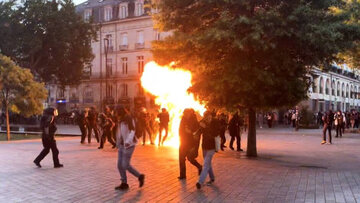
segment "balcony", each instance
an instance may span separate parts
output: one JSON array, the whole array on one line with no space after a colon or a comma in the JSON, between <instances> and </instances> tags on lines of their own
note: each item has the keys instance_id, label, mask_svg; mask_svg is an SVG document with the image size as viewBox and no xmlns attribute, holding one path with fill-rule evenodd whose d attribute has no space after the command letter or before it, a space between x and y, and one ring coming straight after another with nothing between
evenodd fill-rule
<instances>
[{"instance_id":1,"label":"balcony","mask_svg":"<svg viewBox=\"0 0 360 203\"><path fill-rule=\"evenodd\" d=\"M128 50L128 45L119 45L119 50L122 51Z\"/></svg>"},{"instance_id":2,"label":"balcony","mask_svg":"<svg viewBox=\"0 0 360 203\"><path fill-rule=\"evenodd\" d=\"M145 48L144 43L136 43L135 45L135 49L144 49Z\"/></svg>"}]
</instances>

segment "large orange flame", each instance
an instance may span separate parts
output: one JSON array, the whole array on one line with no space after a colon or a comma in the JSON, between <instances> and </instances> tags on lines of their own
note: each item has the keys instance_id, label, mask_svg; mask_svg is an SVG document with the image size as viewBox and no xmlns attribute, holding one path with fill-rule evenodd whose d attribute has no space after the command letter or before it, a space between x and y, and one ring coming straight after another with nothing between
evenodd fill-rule
<instances>
[{"instance_id":1,"label":"large orange flame","mask_svg":"<svg viewBox=\"0 0 360 203\"><path fill-rule=\"evenodd\" d=\"M152 61L145 65L143 74L141 78L141 83L144 89L156 97L155 102L158 105L162 108L166 108L168 110L170 117L169 130L168 137L164 144L164 145L168 146L179 147L179 137L178 135L181 118L184 109L189 108L193 108L194 110L202 115L206 111L205 106L195 99L193 94L186 91L192 86L191 81L192 76L190 72L186 70L177 68L175 69L170 66L160 66ZM155 140L158 142L158 139Z\"/></svg>"}]
</instances>

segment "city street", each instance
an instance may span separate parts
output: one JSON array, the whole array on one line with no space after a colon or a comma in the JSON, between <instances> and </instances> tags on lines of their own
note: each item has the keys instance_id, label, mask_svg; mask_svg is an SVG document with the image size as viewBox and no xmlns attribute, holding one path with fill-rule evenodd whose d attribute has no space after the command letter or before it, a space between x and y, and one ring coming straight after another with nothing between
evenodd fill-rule
<instances>
[{"instance_id":1,"label":"city street","mask_svg":"<svg viewBox=\"0 0 360 203\"><path fill-rule=\"evenodd\" d=\"M116 167L117 155L116 150L112 149L108 143L103 150L98 150L96 143L80 145L78 137L57 138L58 147L60 151L60 162L64 164L64 168L54 169L50 153L42 163L43 168L37 168L32 162L42 148L40 139L35 140L0 142L0 202L360 202L360 134L346 134L341 138L333 138L333 145L320 145L321 139L321 130L302 130L295 132L289 128L258 130L258 158L250 159L245 156L245 152L236 152L228 149L215 155L213 165L216 178L215 183L209 186L203 186L200 191L195 187L198 177L196 169L191 165L187 163L187 180L178 181L178 152L175 148L138 145L133 156L132 165L146 175L144 188L138 188L138 180L128 173L128 181L131 188L127 191L117 191L113 188L120 184L120 177ZM242 134L242 147L246 150L246 135ZM197 159L202 163L202 156Z\"/></svg>"}]
</instances>

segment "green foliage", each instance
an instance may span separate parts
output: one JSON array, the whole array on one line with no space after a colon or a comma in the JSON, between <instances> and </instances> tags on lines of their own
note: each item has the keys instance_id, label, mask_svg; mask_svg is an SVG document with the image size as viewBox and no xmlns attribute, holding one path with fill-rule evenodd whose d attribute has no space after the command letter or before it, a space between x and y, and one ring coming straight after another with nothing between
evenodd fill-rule
<instances>
[{"instance_id":1,"label":"green foliage","mask_svg":"<svg viewBox=\"0 0 360 203\"><path fill-rule=\"evenodd\" d=\"M96 29L89 23L83 21L81 17L75 11L75 7L71 0L50 1L50 0L27 0L17 6L14 1L0 2L0 53L10 57L23 67L28 68L35 74L36 78L45 82L56 81L62 85L77 84L83 76L84 67L90 65L93 58L91 47L91 40L96 38Z\"/></svg>"},{"instance_id":2,"label":"green foliage","mask_svg":"<svg viewBox=\"0 0 360 203\"><path fill-rule=\"evenodd\" d=\"M9 58L0 54L0 96L1 104L5 105L11 110L16 113L19 113L27 117L33 115L40 115L43 110L43 103L47 96L47 91L45 88L43 83L36 82L30 70L18 66Z\"/></svg>"},{"instance_id":3,"label":"green foliage","mask_svg":"<svg viewBox=\"0 0 360 203\"><path fill-rule=\"evenodd\" d=\"M337 60L337 54L353 46L353 42L360 39L360 30L358 25L348 22L350 18L348 13L337 13L332 10L333 7L340 8L346 7L345 3L339 0L224 0L161 0L157 5L162 12L154 16L158 28L163 31L172 31L172 35L164 40L153 43L153 53L156 61L163 64L175 61L178 66L189 69L193 72L193 86L191 90L202 100L207 101L210 106L231 108L238 105L257 109L272 108L294 105L307 97L307 91L310 84L308 76L312 67L329 64Z\"/></svg>"}]
</instances>

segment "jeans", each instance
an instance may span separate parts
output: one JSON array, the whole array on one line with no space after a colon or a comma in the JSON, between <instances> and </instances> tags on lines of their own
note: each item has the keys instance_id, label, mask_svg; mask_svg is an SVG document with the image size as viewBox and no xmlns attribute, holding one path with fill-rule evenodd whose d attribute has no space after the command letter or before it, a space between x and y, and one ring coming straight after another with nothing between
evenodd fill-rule
<instances>
[{"instance_id":1,"label":"jeans","mask_svg":"<svg viewBox=\"0 0 360 203\"><path fill-rule=\"evenodd\" d=\"M336 124L336 137L340 136L339 135L339 133L341 138L342 136L342 124L338 124L337 126Z\"/></svg>"},{"instance_id":2,"label":"jeans","mask_svg":"<svg viewBox=\"0 0 360 203\"><path fill-rule=\"evenodd\" d=\"M209 174L210 179L213 180L215 179L214 173L211 165L212 159L215 153L215 149L209 150L207 150L203 149L203 154L204 160L203 169L200 175L198 183L202 184L204 183L207 176Z\"/></svg>"},{"instance_id":3,"label":"jeans","mask_svg":"<svg viewBox=\"0 0 360 203\"><path fill-rule=\"evenodd\" d=\"M331 132L332 126L328 124L324 124L323 129L323 141L326 141L326 131L328 131L329 137L329 143L332 143L332 139Z\"/></svg>"},{"instance_id":4,"label":"jeans","mask_svg":"<svg viewBox=\"0 0 360 203\"><path fill-rule=\"evenodd\" d=\"M131 158L135 148L135 146L133 146L129 148L125 148L124 146L120 145L118 151L118 161L117 165L121 178L122 183L127 183L127 178L126 171L128 171L136 177L140 177L140 173L134 168L130 165Z\"/></svg>"}]
</instances>

